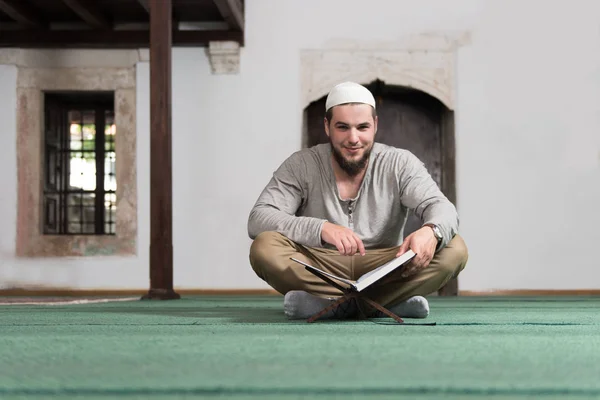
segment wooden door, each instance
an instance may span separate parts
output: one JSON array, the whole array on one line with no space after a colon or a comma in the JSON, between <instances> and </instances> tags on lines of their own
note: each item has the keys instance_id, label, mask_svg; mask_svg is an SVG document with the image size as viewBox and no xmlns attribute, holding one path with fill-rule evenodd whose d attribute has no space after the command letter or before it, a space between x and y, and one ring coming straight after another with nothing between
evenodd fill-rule
<instances>
[{"instance_id":1,"label":"wooden door","mask_svg":"<svg viewBox=\"0 0 600 400\"><path fill-rule=\"evenodd\" d=\"M410 150L423 162L434 180L451 201L455 203L454 162L454 132L453 113L438 100L422 92L405 88L386 85L379 80L367 86L376 97L379 122L378 131L375 138L376 142ZM323 127L324 111L326 96L308 105L305 114L306 135L304 145L309 147L321 143L329 142ZM406 236L420 227L422 222L410 211L405 231ZM449 282L441 294L457 295L457 282Z\"/></svg>"}]
</instances>

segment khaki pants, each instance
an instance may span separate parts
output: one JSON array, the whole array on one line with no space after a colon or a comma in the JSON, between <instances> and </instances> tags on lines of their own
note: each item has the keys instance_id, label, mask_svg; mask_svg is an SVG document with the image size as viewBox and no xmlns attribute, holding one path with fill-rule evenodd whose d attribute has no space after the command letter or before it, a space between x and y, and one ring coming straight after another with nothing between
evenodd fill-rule
<instances>
[{"instance_id":1,"label":"khaki pants","mask_svg":"<svg viewBox=\"0 0 600 400\"><path fill-rule=\"evenodd\" d=\"M257 275L281 294L294 290L301 290L323 297L339 297L341 292L306 270L302 265L289 259L293 257L340 277L353 280L394 258L399 247L367 250L366 255L343 256L336 250L308 247L297 244L278 232L263 232L256 237L250 249L250 262ZM462 238L457 235L443 249L437 252L428 267L409 277L401 278L399 273L392 273L364 293L369 297L384 306L390 306L416 295L424 296L435 292L460 273L466 265L468 257L467 248Z\"/></svg>"}]
</instances>

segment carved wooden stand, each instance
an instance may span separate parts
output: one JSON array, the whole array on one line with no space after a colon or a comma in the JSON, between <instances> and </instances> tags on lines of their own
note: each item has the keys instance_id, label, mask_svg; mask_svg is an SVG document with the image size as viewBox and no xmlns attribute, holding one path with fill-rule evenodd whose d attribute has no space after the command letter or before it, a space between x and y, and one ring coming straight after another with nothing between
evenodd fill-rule
<instances>
[{"instance_id":1,"label":"carved wooden stand","mask_svg":"<svg viewBox=\"0 0 600 400\"><path fill-rule=\"evenodd\" d=\"M314 322L330 311L353 299L357 299L357 304L360 300L364 300L367 303L386 315L387 315L399 323L404 323L404 321L398 316L379 304L370 299L365 295L350 288L346 288L329 278L329 277L309 268L305 268L310 272L322 279L326 282L340 290L344 294L340 298L319 312L313 315L307 319L308 324Z\"/></svg>"},{"instance_id":2,"label":"carved wooden stand","mask_svg":"<svg viewBox=\"0 0 600 400\"><path fill-rule=\"evenodd\" d=\"M330 311L338 307L354 298L358 301L363 300L381 312L387 315L392 318L399 323L405 323L401 318L384 307L365 296L358 292L344 290L344 293L342 297L324 309L308 318L306 322L310 323L314 322L318 319Z\"/></svg>"}]
</instances>

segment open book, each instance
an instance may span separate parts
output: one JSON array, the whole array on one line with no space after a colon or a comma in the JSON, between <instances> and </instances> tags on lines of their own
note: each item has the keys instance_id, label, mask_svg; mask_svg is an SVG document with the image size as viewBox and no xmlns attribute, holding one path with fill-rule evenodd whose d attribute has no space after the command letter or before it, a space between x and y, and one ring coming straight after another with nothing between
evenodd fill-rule
<instances>
[{"instance_id":1,"label":"open book","mask_svg":"<svg viewBox=\"0 0 600 400\"><path fill-rule=\"evenodd\" d=\"M361 276L356 282L328 273L299 260L291 257L292 260L305 266L306 269L318 276L324 279L323 276L331 278L349 285L354 291L361 292L393 271L404 265L416 255L412 250L408 250L408 251L373 270Z\"/></svg>"}]
</instances>

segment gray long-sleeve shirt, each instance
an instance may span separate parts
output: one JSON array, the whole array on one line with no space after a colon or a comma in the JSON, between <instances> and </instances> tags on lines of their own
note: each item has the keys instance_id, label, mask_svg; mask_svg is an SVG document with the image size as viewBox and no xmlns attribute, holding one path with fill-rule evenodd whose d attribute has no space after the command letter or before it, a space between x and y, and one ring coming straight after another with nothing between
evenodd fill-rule
<instances>
[{"instance_id":1,"label":"gray long-sleeve shirt","mask_svg":"<svg viewBox=\"0 0 600 400\"><path fill-rule=\"evenodd\" d=\"M250 213L248 224L248 234L252 240L262 231L275 231L302 245L313 247L334 247L321 241L321 228L326 221L352 229L362 240L366 249L392 247L401 244L408 212L411 208L424 224L431 223L439 226L444 237L437 250L444 247L456 233L458 228L458 218L455 206L443 195L421 161L409 151L374 142L366 173L356 198L345 200L340 198L333 170L330 144L322 144L296 152L282 163L260 195Z\"/></svg>"}]
</instances>

